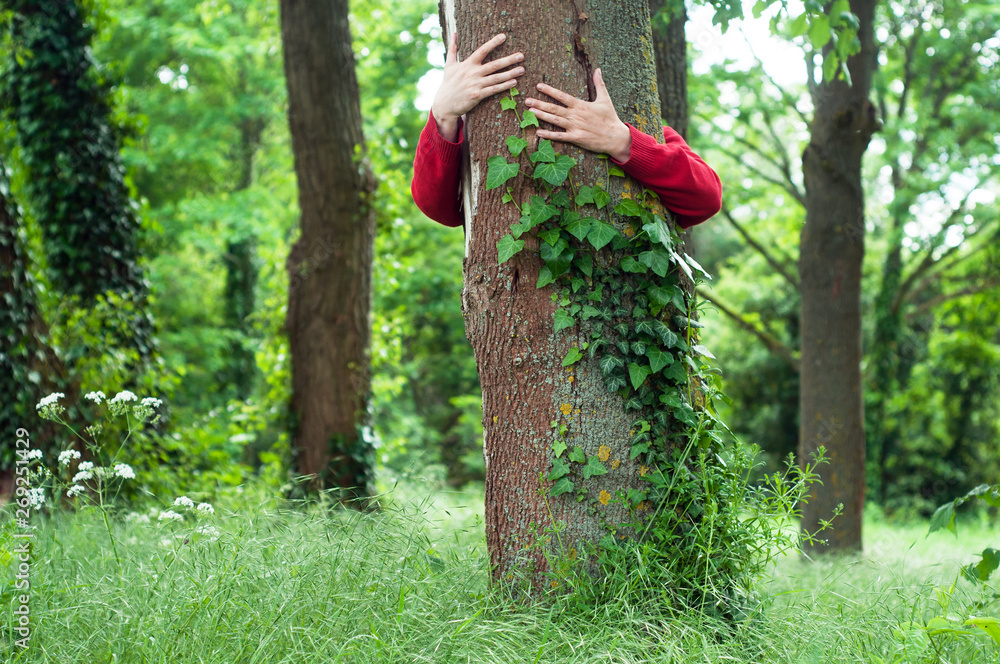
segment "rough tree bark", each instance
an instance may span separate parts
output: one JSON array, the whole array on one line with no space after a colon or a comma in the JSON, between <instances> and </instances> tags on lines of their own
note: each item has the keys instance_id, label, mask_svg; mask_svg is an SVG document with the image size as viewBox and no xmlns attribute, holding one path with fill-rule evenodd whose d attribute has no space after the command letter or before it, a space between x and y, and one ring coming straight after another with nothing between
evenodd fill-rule
<instances>
[{"instance_id":1,"label":"rough tree bark","mask_svg":"<svg viewBox=\"0 0 1000 664\"><path fill-rule=\"evenodd\" d=\"M879 127L874 105L868 99L875 62L873 27L875 0L852 0L851 9L859 17L861 50L847 61L853 84L849 85L843 80L825 81L811 85L815 113L810 129L810 141L802 156L807 214L800 241L801 315L800 459L804 464L821 445L827 449L830 463L819 470L823 484L815 489L803 512L802 529L812 532L843 503L843 513L823 536L829 544L810 547L811 552L860 549L865 492L865 439L861 370L861 280L864 251L864 202L861 181L861 161L872 135Z\"/></svg>"},{"instance_id":2,"label":"rough tree bark","mask_svg":"<svg viewBox=\"0 0 1000 664\"><path fill-rule=\"evenodd\" d=\"M350 35L347 0L281 0L281 12L286 76L289 96L289 116L299 190L301 237L292 248L287 263L291 285L286 323L292 359L292 394L290 407L292 419L294 466L298 474L315 476L309 488L340 488L344 498L367 496L371 467L372 446L364 433L370 387L370 322L375 221L370 199L376 183L365 158L358 88Z\"/></svg>"},{"instance_id":3,"label":"rough tree bark","mask_svg":"<svg viewBox=\"0 0 1000 664\"><path fill-rule=\"evenodd\" d=\"M689 115L687 93L687 62L685 26L687 19L686 10L682 2L678 3L666 0L649 0L649 8L651 17L658 93L663 120L686 140Z\"/></svg>"},{"instance_id":4,"label":"rough tree bark","mask_svg":"<svg viewBox=\"0 0 1000 664\"><path fill-rule=\"evenodd\" d=\"M604 524L620 524L630 516L620 503L597 504L593 509L570 493L549 498L550 482L539 477L552 466L553 423L569 426L569 443L603 459L610 472L587 480L588 496L611 495L641 485L639 464L629 460L629 429L637 412L626 413L623 398L606 390L596 361L583 361L567 369L560 364L568 349L590 339L588 324L554 334L552 287L535 288L541 263L536 251L525 251L498 267L497 242L519 218L513 206L500 203L504 189L485 190L488 157L506 154L505 137L520 133L513 113L501 113L499 100L486 100L467 115L465 129L468 150L463 183L466 239L463 303L467 334L475 352L483 394L486 471L486 529L494 579L505 580L524 572L536 589L542 586L550 562L543 553L544 529L563 521L566 529L549 541L570 557L596 543L609 532ZM662 138L647 0L600 3L544 1L533 5L497 0L444 0L441 20L448 34L457 30L460 60L498 32L509 36L492 58L523 51L525 71L518 86L524 95L540 96L535 87L541 80L579 98L594 99L593 69L600 68L619 116L645 133ZM557 152L570 155L579 162L571 175L577 186L606 180L606 162L567 144L556 144ZM612 200L639 195L641 189L630 179L611 178ZM516 179L514 200L525 201L536 192L528 178ZM529 152L538 144L532 129L528 129Z\"/></svg>"}]
</instances>

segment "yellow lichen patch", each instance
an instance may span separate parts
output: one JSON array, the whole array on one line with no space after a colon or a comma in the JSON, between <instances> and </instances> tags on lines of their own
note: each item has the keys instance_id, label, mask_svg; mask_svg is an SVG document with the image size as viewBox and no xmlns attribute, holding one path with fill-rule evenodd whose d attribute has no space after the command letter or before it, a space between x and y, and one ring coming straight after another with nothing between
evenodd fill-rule
<instances>
[{"instance_id":1,"label":"yellow lichen patch","mask_svg":"<svg viewBox=\"0 0 1000 664\"><path fill-rule=\"evenodd\" d=\"M603 505L607 505L611 498L611 494L606 490L602 490L598 497L599 502Z\"/></svg>"},{"instance_id":2,"label":"yellow lichen patch","mask_svg":"<svg viewBox=\"0 0 1000 664\"><path fill-rule=\"evenodd\" d=\"M576 560L577 554L577 550L574 548L570 548L568 555L569 560Z\"/></svg>"},{"instance_id":3,"label":"yellow lichen patch","mask_svg":"<svg viewBox=\"0 0 1000 664\"><path fill-rule=\"evenodd\" d=\"M623 229L624 236L631 238L635 235L635 229L631 224L627 224Z\"/></svg>"},{"instance_id":4,"label":"yellow lichen patch","mask_svg":"<svg viewBox=\"0 0 1000 664\"><path fill-rule=\"evenodd\" d=\"M572 410L572 406L568 403L565 403L561 405L559 409L563 414L568 416Z\"/></svg>"},{"instance_id":5,"label":"yellow lichen patch","mask_svg":"<svg viewBox=\"0 0 1000 664\"><path fill-rule=\"evenodd\" d=\"M609 460L611 450L609 446L605 445L600 445L598 452L598 456L601 462L605 462Z\"/></svg>"},{"instance_id":6,"label":"yellow lichen patch","mask_svg":"<svg viewBox=\"0 0 1000 664\"><path fill-rule=\"evenodd\" d=\"M640 468L640 476L644 477L648 474L649 470L649 466L642 465Z\"/></svg>"},{"instance_id":7,"label":"yellow lichen patch","mask_svg":"<svg viewBox=\"0 0 1000 664\"><path fill-rule=\"evenodd\" d=\"M494 423L497 423L498 419L498 416L494 415L492 419Z\"/></svg>"},{"instance_id":8,"label":"yellow lichen patch","mask_svg":"<svg viewBox=\"0 0 1000 664\"><path fill-rule=\"evenodd\" d=\"M552 580L550 585L551 585L552 588L556 588L558 585L558 581L556 580Z\"/></svg>"},{"instance_id":9,"label":"yellow lichen patch","mask_svg":"<svg viewBox=\"0 0 1000 664\"><path fill-rule=\"evenodd\" d=\"M646 500L640 502L636 507L637 510L647 510L651 509L652 505L650 501Z\"/></svg>"},{"instance_id":10,"label":"yellow lichen patch","mask_svg":"<svg viewBox=\"0 0 1000 664\"><path fill-rule=\"evenodd\" d=\"M570 375L567 380L572 383L574 380L574 376Z\"/></svg>"},{"instance_id":11,"label":"yellow lichen patch","mask_svg":"<svg viewBox=\"0 0 1000 664\"><path fill-rule=\"evenodd\" d=\"M620 467L621 462L619 459L615 459L611 461L611 467L612 469L616 469Z\"/></svg>"}]
</instances>

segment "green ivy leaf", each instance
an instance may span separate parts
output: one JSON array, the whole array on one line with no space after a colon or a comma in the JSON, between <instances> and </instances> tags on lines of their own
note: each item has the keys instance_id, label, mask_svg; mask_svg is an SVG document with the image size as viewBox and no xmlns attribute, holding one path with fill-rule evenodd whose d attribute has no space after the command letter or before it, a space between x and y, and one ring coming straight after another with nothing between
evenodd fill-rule
<instances>
[{"instance_id":1,"label":"green ivy leaf","mask_svg":"<svg viewBox=\"0 0 1000 664\"><path fill-rule=\"evenodd\" d=\"M659 373L664 367L673 363L673 356L656 346L648 346L645 351L646 356L650 361L650 368L653 373Z\"/></svg>"},{"instance_id":2,"label":"green ivy leaf","mask_svg":"<svg viewBox=\"0 0 1000 664\"><path fill-rule=\"evenodd\" d=\"M544 231L538 233L538 237L550 245L555 245L559 239L561 234L558 229L552 229Z\"/></svg>"},{"instance_id":3,"label":"green ivy leaf","mask_svg":"<svg viewBox=\"0 0 1000 664\"><path fill-rule=\"evenodd\" d=\"M631 256L626 256L621 260L620 265L625 272L631 273L642 274L646 273L648 269L647 266L642 264L635 260L635 258Z\"/></svg>"},{"instance_id":4,"label":"green ivy leaf","mask_svg":"<svg viewBox=\"0 0 1000 664\"><path fill-rule=\"evenodd\" d=\"M565 309L557 309L554 314L554 332L558 332L564 329L570 328L575 325L575 320Z\"/></svg>"},{"instance_id":5,"label":"green ivy leaf","mask_svg":"<svg viewBox=\"0 0 1000 664\"><path fill-rule=\"evenodd\" d=\"M692 348L693 351L703 356L713 359L718 359L703 345L694 345Z\"/></svg>"},{"instance_id":6,"label":"green ivy leaf","mask_svg":"<svg viewBox=\"0 0 1000 664\"><path fill-rule=\"evenodd\" d=\"M638 390L646 378L650 375L651 371L650 367L646 366L641 366L634 362L628 364L628 372L631 383L634 389Z\"/></svg>"},{"instance_id":7,"label":"green ivy leaf","mask_svg":"<svg viewBox=\"0 0 1000 664\"><path fill-rule=\"evenodd\" d=\"M563 477L557 481L550 491L550 496L554 497L560 495L567 493L571 493L575 488L575 486L571 480L567 477Z\"/></svg>"},{"instance_id":8,"label":"green ivy leaf","mask_svg":"<svg viewBox=\"0 0 1000 664\"><path fill-rule=\"evenodd\" d=\"M564 453L567 448L566 443L561 439L557 439L552 446L553 452L557 460Z\"/></svg>"},{"instance_id":9,"label":"green ivy leaf","mask_svg":"<svg viewBox=\"0 0 1000 664\"><path fill-rule=\"evenodd\" d=\"M501 203L504 204L512 202L513 200L511 193L510 194L508 190L508 193L506 193L502 196Z\"/></svg>"},{"instance_id":10,"label":"green ivy leaf","mask_svg":"<svg viewBox=\"0 0 1000 664\"><path fill-rule=\"evenodd\" d=\"M620 177L624 177L625 173L620 166L613 164L609 164L609 175Z\"/></svg>"},{"instance_id":11,"label":"green ivy leaf","mask_svg":"<svg viewBox=\"0 0 1000 664\"><path fill-rule=\"evenodd\" d=\"M523 129L529 126L533 126L538 127L539 125L537 118L533 112L527 109L523 114L520 126Z\"/></svg>"},{"instance_id":12,"label":"green ivy leaf","mask_svg":"<svg viewBox=\"0 0 1000 664\"><path fill-rule=\"evenodd\" d=\"M592 228L593 220L586 217L580 217L577 213L568 211L563 213L563 227L578 240L583 241L587 236Z\"/></svg>"},{"instance_id":13,"label":"green ivy leaf","mask_svg":"<svg viewBox=\"0 0 1000 664\"><path fill-rule=\"evenodd\" d=\"M556 480L569 474L570 472L570 467L564 460L559 459L557 454L557 458L553 460L553 467L548 476L548 480ZM565 450L565 445L563 445L563 446Z\"/></svg>"},{"instance_id":14,"label":"green ivy leaf","mask_svg":"<svg viewBox=\"0 0 1000 664\"><path fill-rule=\"evenodd\" d=\"M522 151L524 150L527 145L527 141L521 137L515 136L508 136L506 139L506 145L513 156L519 156Z\"/></svg>"},{"instance_id":15,"label":"green ivy leaf","mask_svg":"<svg viewBox=\"0 0 1000 664\"><path fill-rule=\"evenodd\" d=\"M520 238L521 235L531 229L530 218L526 215L521 217L518 223L512 224L510 228L515 239Z\"/></svg>"},{"instance_id":16,"label":"green ivy leaf","mask_svg":"<svg viewBox=\"0 0 1000 664\"><path fill-rule=\"evenodd\" d=\"M594 189L590 186L583 185L578 188L575 200L576 205L580 206L590 204L594 204Z\"/></svg>"},{"instance_id":17,"label":"green ivy leaf","mask_svg":"<svg viewBox=\"0 0 1000 664\"><path fill-rule=\"evenodd\" d=\"M653 249L655 250L642 252L639 257L640 262L652 269L654 273L661 277L665 277L670 267L670 255L661 249Z\"/></svg>"},{"instance_id":18,"label":"green ivy leaf","mask_svg":"<svg viewBox=\"0 0 1000 664\"><path fill-rule=\"evenodd\" d=\"M645 213L642 207L632 199L623 199L614 207L614 212L625 216L642 217Z\"/></svg>"},{"instance_id":19,"label":"green ivy leaf","mask_svg":"<svg viewBox=\"0 0 1000 664\"><path fill-rule=\"evenodd\" d=\"M957 536L957 531L955 525L955 508L954 503L948 503L939 507L933 514L931 519L929 532L934 532L937 530L944 528L951 531Z\"/></svg>"},{"instance_id":20,"label":"green ivy leaf","mask_svg":"<svg viewBox=\"0 0 1000 664\"><path fill-rule=\"evenodd\" d=\"M661 244L669 250L673 246L669 229L663 220L655 215L653 221L644 224L643 229L649 237L651 242Z\"/></svg>"},{"instance_id":21,"label":"green ivy leaf","mask_svg":"<svg viewBox=\"0 0 1000 664\"><path fill-rule=\"evenodd\" d=\"M608 354L602 357L599 364L602 372L604 375L608 375L618 368L624 366L624 362L619 356Z\"/></svg>"},{"instance_id":22,"label":"green ivy leaf","mask_svg":"<svg viewBox=\"0 0 1000 664\"><path fill-rule=\"evenodd\" d=\"M567 192L563 189L559 189L551 196L550 201L553 205L563 208L569 208L571 204L571 201ZM566 211L563 213L577 214Z\"/></svg>"},{"instance_id":23,"label":"green ivy leaf","mask_svg":"<svg viewBox=\"0 0 1000 664\"><path fill-rule=\"evenodd\" d=\"M611 197L600 185L594 185L593 192L594 204L598 209L602 209L609 204Z\"/></svg>"},{"instance_id":24,"label":"green ivy leaf","mask_svg":"<svg viewBox=\"0 0 1000 664\"><path fill-rule=\"evenodd\" d=\"M572 365L582 359L583 355L579 348L574 346L570 348L566 355L562 361L562 367L567 367Z\"/></svg>"},{"instance_id":25,"label":"green ivy leaf","mask_svg":"<svg viewBox=\"0 0 1000 664\"><path fill-rule=\"evenodd\" d=\"M583 254L575 259L574 263L581 271L584 274L588 277L592 277L593 273L593 260L591 254Z\"/></svg>"},{"instance_id":26,"label":"green ivy leaf","mask_svg":"<svg viewBox=\"0 0 1000 664\"><path fill-rule=\"evenodd\" d=\"M593 226L587 236L588 239L595 249L600 250L610 242L614 237L618 235L618 231L609 223L597 220L593 220Z\"/></svg>"},{"instance_id":27,"label":"green ivy leaf","mask_svg":"<svg viewBox=\"0 0 1000 664\"><path fill-rule=\"evenodd\" d=\"M534 227L546 221L559 213L559 209L553 205L547 203L543 197L538 195L533 195L530 200L530 219L531 227Z\"/></svg>"},{"instance_id":28,"label":"green ivy leaf","mask_svg":"<svg viewBox=\"0 0 1000 664\"><path fill-rule=\"evenodd\" d=\"M539 272L538 280L536 284L536 288L541 288L554 282L554 278L550 269L547 265L543 265Z\"/></svg>"},{"instance_id":29,"label":"green ivy leaf","mask_svg":"<svg viewBox=\"0 0 1000 664\"><path fill-rule=\"evenodd\" d=\"M628 399L625 404L625 411L634 410L638 410L642 408L642 402L637 395L634 395Z\"/></svg>"},{"instance_id":30,"label":"green ivy leaf","mask_svg":"<svg viewBox=\"0 0 1000 664\"><path fill-rule=\"evenodd\" d=\"M504 157L498 155L490 158L487 162L488 166L486 189L490 190L501 186L508 181L516 176L518 172L518 165L508 163Z\"/></svg>"},{"instance_id":31,"label":"green ivy leaf","mask_svg":"<svg viewBox=\"0 0 1000 664\"><path fill-rule=\"evenodd\" d=\"M596 456L591 456L588 460L582 471L583 476L585 480L595 476L607 474L607 469Z\"/></svg>"},{"instance_id":32,"label":"green ivy leaf","mask_svg":"<svg viewBox=\"0 0 1000 664\"><path fill-rule=\"evenodd\" d=\"M648 452L650 447L649 443L639 443L641 444L636 444L631 447L630 460L633 460L639 456Z\"/></svg>"},{"instance_id":33,"label":"green ivy leaf","mask_svg":"<svg viewBox=\"0 0 1000 664\"><path fill-rule=\"evenodd\" d=\"M537 179L541 179L553 186L561 186L565 181L571 168L577 164L576 160L566 155L559 154L554 163L538 163L531 177Z\"/></svg>"},{"instance_id":34,"label":"green ivy leaf","mask_svg":"<svg viewBox=\"0 0 1000 664\"><path fill-rule=\"evenodd\" d=\"M581 446L575 446L571 452L570 452L568 457L570 461L582 464L586 463L586 456Z\"/></svg>"},{"instance_id":35,"label":"green ivy leaf","mask_svg":"<svg viewBox=\"0 0 1000 664\"><path fill-rule=\"evenodd\" d=\"M605 384L608 392L617 392L622 388L627 387L627 383L624 377L617 374L605 377Z\"/></svg>"},{"instance_id":36,"label":"green ivy leaf","mask_svg":"<svg viewBox=\"0 0 1000 664\"><path fill-rule=\"evenodd\" d=\"M663 287L654 286L647 289L647 294L650 300L650 309L652 314L656 315L670 302L671 292Z\"/></svg>"},{"instance_id":37,"label":"green ivy leaf","mask_svg":"<svg viewBox=\"0 0 1000 664\"><path fill-rule=\"evenodd\" d=\"M556 155L551 141L545 139L539 140L538 148L530 156L530 161L533 163L554 163L556 160Z\"/></svg>"},{"instance_id":38,"label":"green ivy leaf","mask_svg":"<svg viewBox=\"0 0 1000 664\"><path fill-rule=\"evenodd\" d=\"M502 110L513 110L516 106L516 102L513 98L509 97L505 97L500 100Z\"/></svg>"},{"instance_id":39,"label":"green ivy leaf","mask_svg":"<svg viewBox=\"0 0 1000 664\"><path fill-rule=\"evenodd\" d=\"M502 237L497 243L498 255L498 264L501 265L511 258L515 254L523 249L525 244L524 240L516 240L509 234Z\"/></svg>"}]
</instances>

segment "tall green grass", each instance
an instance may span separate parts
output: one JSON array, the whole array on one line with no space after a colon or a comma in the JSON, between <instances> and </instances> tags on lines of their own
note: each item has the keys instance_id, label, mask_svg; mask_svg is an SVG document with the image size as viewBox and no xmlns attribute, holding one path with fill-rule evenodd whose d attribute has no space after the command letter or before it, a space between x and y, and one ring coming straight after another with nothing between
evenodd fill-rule
<instances>
[{"instance_id":1,"label":"tall green grass","mask_svg":"<svg viewBox=\"0 0 1000 664\"><path fill-rule=\"evenodd\" d=\"M959 566L996 538L987 524L960 529L961 539L936 534L925 540L926 525L892 526L876 521L867 525L868 548L863 556L809 562L786 557L776 568L767 605L759 617L731 627L696 615L674 615L665 607L637 606L624 597L585 611L558 612L550 605L520 606L489 590L480 491L438 493L418 501L408 500L404 491L387 497L383 512L368 514L333 511L318 505L291 509L250 491L241 502L196 521L162 522L117 516L112 528L123 564L117 565L102 518L96 512L60 513L48 519L35 517L38 539L32 555L31 646L26 652L14 647L9 625L16 600L10 571L4 581L3 647L12 662L100 663L104 662L233 664L237 663L580 662L822 662L964 662L997 661L997 649L987 638L969 637L944 644L943 658L928 652L900 654L899 624L935 614L934 588L954 581ZM196 530L206 524L218 529L218 536Z\"/></svg>"}]
</instances>

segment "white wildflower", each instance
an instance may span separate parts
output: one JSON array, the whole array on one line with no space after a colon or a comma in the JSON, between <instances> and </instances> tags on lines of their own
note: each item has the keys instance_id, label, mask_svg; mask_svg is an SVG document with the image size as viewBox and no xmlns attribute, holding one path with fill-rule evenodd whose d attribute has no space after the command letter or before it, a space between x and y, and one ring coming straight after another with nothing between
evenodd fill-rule
<instances>
[{"instance_id":1,"label":"white wildflower","mask_svg":"<svg viewBox=\"0 0 1000 664\"><path fill-rule=\"evenodd\" d=\"M77 484L70 487L66 492L68 497L72 498L84 492L84 487Z\"/></svg>"},{"instance_id":2,"label":"white wildflower","mask_svg":"<svg viewBox=\"0 0 1000 664\"><path fill-rule=\"evenodd\" d=\"M130 391L126 390L118 393L108 403L109 408L114 415L120 415L126 412L129 402L134 402L138 400L135 394Z\"/></svg>"},{"instance_id":3,"label":"white wildflower","mask_svg":"<svg viewBox=\"0 0 1000 664\"><path fill-rule=\"evenodd\" d=\"M189 498L185 496L181 496L176 498L173 504L175 506L181 506L187 508L194 508L194 502Z\"/></svg>"},{"instance_id":4,"label":"white wildflower","mask_svg":"<svg viewBox=\"0 0 1000 664\"><path fill-rule=\"evenodd\" d=\"M26 453L24 458L30 460L36 460L42 458L42 451L39 449L31 449Z\"/></svg>"},{"instance_id":5,"label":"white wildflower","mask_svg":"<svg viewBox=\"0 0 1000 664\"><path fill-rule=\"evenodd\" d=\"M93 479L93 473L89 471L81 471L74 476L72 481L75 483L82 482L88 480Z\"/></svg>"},{"instance_id":6,"label":"white wildflower","mask_svg":"<svg viewBox=\"0 0 1000 664\"><path fill-rule=\"evenodd\" d=\"M32 508L39 508L44 505L46 500L44 488L33 488L29 490L28 500Z\"/></svg>"},{"instance_id":7,"label":"white wildflower","mask_svg":"<svg viewBox=\"0 0 1000 664\"><path fill-rule=\"evenodd\" d=\"M184 516L172 510L168 510L161 513L158 518L159 521L170 520L183 520Z\"/></svg>"},{"instance_id":8,"label":"white wildflower","mask_svg":"<svg viewBox=\"0 0 1000 664\"><path fill-rule=\"evenodd\" d=\"M114 474L119 477L125 479L135 479L135 473L129 464L119 463L114 466Z\"/></svg>"},{"instance_id":9,"label":"white wildflower","mask_svg":"<svg viewBox=\"0 0 1000 664\"><path fill-rule=\"evenodd\" d=\"M78 470L83 471L89 471L94 468L94 464L89 461L83 461L78 465Z\"/></svg>"},{"instance_id":10,"label":"white wildflower","mask_svg":"<svg viewBox=\"0 0 1000 664\"><path fill-rule=\"evenodd\" d=\"M59 399L66 395L62 393L53 393L42 399L37 405L36 408L42 418L51 420L55 420L59 414L65 410L64 406L58 403Z\"/></svg>"},{"instance_id":11,"label":"white wildflower","mask_svg":"<svg viewBox=\"0 0 1000 664\"><path fill-rule=\"evenodd\" d=\"M142 406L147 406L151 408L157 408L161 406L162 402L159 398L147 397L142 400L141 403Z\"/></svg>"},{"instance_id":12,"label":"white wildflower","mask_svg":"<svg viewBox=\"0 0 1000 664\"><path fill-rule=\"evenodd\" d=\"M202 512L209 514L214 514L214 509L212 505L208 503L202 502L197 505L197 511Z\"/></svg>"},{"instance_id":13,"label":"white wildflower","mask_svg":"<svg viewBox=\"0 0 1000 664\"><path fill-rule=\"evenodd\" d=\"M84 398L92 401L96 404L100 405L99 404L106 399L105 394L101 391L93 391L86 394Z\"/></svg>"},{"instance_id":14,"label":"white wildflower","mask_svg":"<svg viewBox=\"0 0 1000 664\"><path fill-rule=\"evenodd\" d=\"M59 464L63 466L69 465L73 459L81 459L81 454L79 451L72 449L60 452L58 459Z\"/></svg>"}]
</instances>

